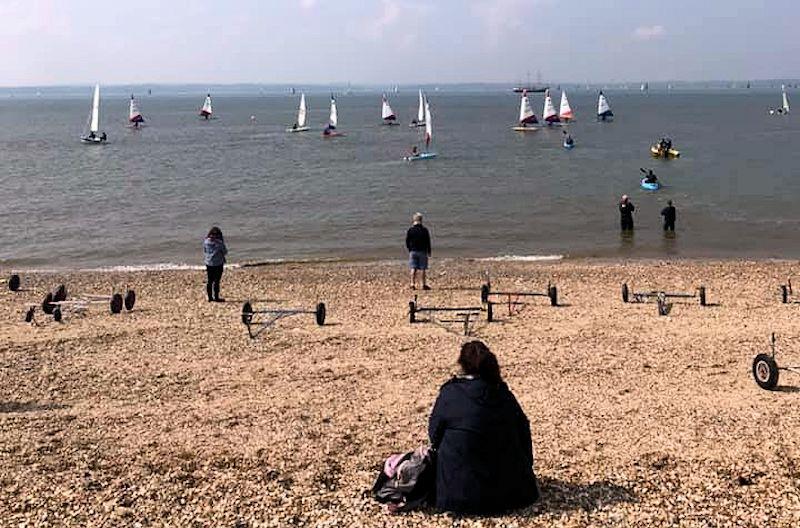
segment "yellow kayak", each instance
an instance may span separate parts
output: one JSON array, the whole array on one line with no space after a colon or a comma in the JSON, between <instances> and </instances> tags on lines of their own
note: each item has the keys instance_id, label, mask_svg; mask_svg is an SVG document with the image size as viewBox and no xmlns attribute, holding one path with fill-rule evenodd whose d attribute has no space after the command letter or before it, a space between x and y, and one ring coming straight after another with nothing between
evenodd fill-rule
<instances>
[{"instance_id":1,"label":"yellow kayak","mask_svg":"<svg viewBox=\"0 0 800 528\"><path fill-rule=\"evenodd\" d=\"M652 145L650 149L651 153L653 157L662 158L676 158L680 156L680 151L675 149L671 148L665 154L662 149L659 148L658 145Z\"/></svg>"}]
</instances>

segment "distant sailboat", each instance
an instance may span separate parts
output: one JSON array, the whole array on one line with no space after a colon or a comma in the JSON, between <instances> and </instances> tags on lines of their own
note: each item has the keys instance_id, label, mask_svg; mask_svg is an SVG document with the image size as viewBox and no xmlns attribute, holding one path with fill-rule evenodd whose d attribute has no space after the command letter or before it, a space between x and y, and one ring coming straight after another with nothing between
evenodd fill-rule
<instances>
[{"instance_id":1,"label":"distant sailboat","mask_svg":"<svg viewBox=\"0 0 800 528\"><path fill-rule=\"evenodd\" d=\"M419 102L418 109L417 118L411 121L410 127L420 127L425 126L425 106L426 102L422 91L420 88L419 93Z\"/></svg>"},{"instance_id":2,"label":"distant sailboat","mask_svg":"<svg viewBox=\"0 0 800 528\"><path fill-rule=\"evenodd\" d=\"M437 154L429 150L433 138L432 127L432 117L428 101L426 99L423 116L425 124L425 151L420 153L415 146L410 156L405 156L404 161L417 161L435 158Z\"/></svg>"},{"instance_id":3,"label":"distant sailboat","mask_svg":"<svg viewBox=\"0 0 800 528\"><path fill-rule=\"evenodd\" d=\"M557 113L553 104L549 89L545 91L545 97L543 111L543 120L548 126L552 126L561 125L558 113Z\"/></svg>"},{"instance_id":4,"label":"distant sailboat","mask_svg":"<svg viewBox=\"0 0 800 528\"><path fill-rule=\"evenodd\" d=\"M145 121L136 101L132 93L130 100L129 109L129 123L131 123L134 128L138 128L141 123Z\"/></svg>"},{"instance_id":5,"label":"distant sailboat","mask_svg":"<svg viewBox=\"0 0 800 528\"><path fill-rule=\"evenodd\" d=\"M559 116L562 121L566 122L574 120L574 115L568 100L567 97L566 91L562 91L560 105L560 109Z\"/></svg>"},{"instance_id":6,"label":"distant sailboat","mask_svg":"<svg viewBox=\"0 0 800 528\"><path fill-rule=\"evenodd\" d=\"M306 105L305 96L302 92L301 95L296 122L289 128L288 127L287 132L303 132L311 129L307 126L307 109Z\"/></svg>"},{"instance_id":7,"label":"distant sailboat","mask_svg":"<svg viewBox=\"0 0 800 528\"><path fill-rule=\"evenodd\" d=\"M207 120L210 119L213 113L212 104L212 100L210 94L208 94L201 109L199 115Z\"/></svg>"},{"instance_id":8,"label":"distant sailboat","mask_svg":"<svg viewBox=\"0 0 800 528\"><path fill-rule=\"evenodd\" d=\"M385 94L383 94L382 99L382 119L384 125L397 125L396 116L388 102L387 98Z\"/></svg>"},{"instance_id":9,"label":"distant sailboat","mask_svg":"<svg viewBox=\"0 0 800 528\"><path fill-rule=\"evenodd\" d=\"M323 136L327 138L342 136L345 134L336 131L338 124L338 113L335 98L332 93L330 103L330 108L329 123L323 131Z\"/></svg>"},{"instance_id":10,"label":"distant sailboat","mask_svg":"<svg viewBox=\"0 0 800 528\"><path fill-rule=\"evenodd\" d=\"M598 100L598 109L597 113L599 121L609 121L613 120L614 115L610 108L607 100L602 91L600 90Z\"/></svg>"},{"instance_id":11,"label":"distant sailboat","mask_svg":"<svg viewBox=\"0 0 800 528\"><path fill-rule=\"evenodd\" d=\"M649 90L649 86L647 82L643 83L642 82L640 89L641 92L646 92Z\"/></svg>"},{"instance_id":12,"label":"distant sailboat","mask_svg":"<svg viewBox=\"0 0 800 528\"><path fill-rule=\"evenodd\" d=\"M513 130L522 132L533 131L539 129L535 126L538 122L538 121L533 111L529 100L527 91L523 91L520 102L519 121L517 125L513 127Z\"/></svg>"},{"instance_id":13,"label":"distant sailboat","mask_svg":"<svg viewBox=\"0 0 800 528\"><path fill-rule=\"evenodd\" d=\"M80 138L83 143L101 144L107 140L107 134L104 132L98 136L100 119L100 87L97 83L94 88L91 108L87 124L87 131Z\"/></svg>"}]
</instances>

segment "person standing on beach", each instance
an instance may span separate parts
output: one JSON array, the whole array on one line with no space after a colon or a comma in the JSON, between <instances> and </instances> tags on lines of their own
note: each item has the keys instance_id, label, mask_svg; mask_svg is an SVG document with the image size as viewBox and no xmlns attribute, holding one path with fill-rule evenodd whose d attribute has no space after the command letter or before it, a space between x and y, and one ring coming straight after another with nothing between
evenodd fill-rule
<instances>
[{"instance_id":1,"label":"person standing on beach","mask_svg":"<svg viewBox=\"0 0 800 528\"><path fill-rule=\"evenodd\" d=\"M633 213L635 208L627 195L623 195L619 206L621 226L621 231L632 231L634 228Z\"/></svg>"},{"instance_id":2,"label":"person standing on beach","mask_svg":"<svg viewBox=\"0 0 800 528\"><path fill-rule=\"evenodd\" d=\"M224 265L226 261L227 249L225 245L223 235L219 227L213 225L203 243L204 257L207 273L207 285L206 289L209 302L224 302L224 299L220 298L220 281L223 273Z\"/></svg>"},{"instance_id":3,"label":"person standing on beach","mask_svg":"<svg viewBox=\"0 0 800 528\"><path fill-rule=\"evenodd\" d=\"M667 205L661 212L661 217L662 215L664 221L663 226L664 232L673 232L674 234L675 229L676 213L676 209L673 205L672 200L668 200Z\"/></svg>"},{"instance_id":4,"label":"person standing on beach","mask_svg":"<svg viewBox=\"0 0 800 528\"><path fill-rule=\"evenodd\" d=\"M431 290L426 281L426 271L428 268L428 260L431 253L431 244L430 235L428 229L422 225L423 215L418 212L413 215L413 225L408 229L406 237L406 247L409 252L409 267L411 270L411 289L416 289L417 275L421 275L422 290Z\"/></svg>"}]
</instances>

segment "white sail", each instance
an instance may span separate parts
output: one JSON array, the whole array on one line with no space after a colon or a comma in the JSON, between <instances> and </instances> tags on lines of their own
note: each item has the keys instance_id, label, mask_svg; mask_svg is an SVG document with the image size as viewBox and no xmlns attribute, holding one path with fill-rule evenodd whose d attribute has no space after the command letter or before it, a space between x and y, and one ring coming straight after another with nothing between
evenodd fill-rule
<instances>
[{"instance_id":1,"label":"white sail","mask_svg":"<svg viewBox=\"0 0 800 528\"><path fill-rule=\"evenodd\" d=\"M335 98L331 96L330 110L329 123L330 128L336 128L338 125L338 116Z\"/></svg>"},{"instance_id":2,"label":"white sail","mask_svg":"<svg viewBox=\"0 0 800 528\"><path fill-rule=\"evenodd\" d=\"M567 97L566 91L562 91L560 105L559 117L563 120L573 120L574 116Z\"/></svg>"},{"instance_id":3,"label":"white sail","mask_svg":"<svg viewBox=\"0 0 800 528\"><path fill-rule=\"evenodd\" d=\"M210 94L208 94L201 109L200 115L206 117L211 116L213 112L212 105L212 100Z\"/></svg>"},{"instance_id":4,"label":"white sail","mask_svg":"<svg viewBox=\"0 0 800 528\"><path fill-rule=\"evenodd\" d=\"M607 100L601 90L598 99L598 109L597 113L599 118L605 119L613 116L613 112L611 110Z\"/></svg>"},{"instance_id":5,"label":"white sail","mask_svg":"<svg viewBox=\"0 0 800 528\"><path fill-rule=\"evenodd\" d=\"M139 123L144 121L143 116L133 95L131 95L129 110L129 122L134 123Z\"/></svg>"},{"instance_id":6,"label":"white sail","mask_svg":"<svg viewBox=\"0 0 800 528\"><path fill-rule=\"evenodd\" d=\"M534 124L538 122L536 117L532 109L526 90L524 90L521 97L520 106L519 123L523 125Z\"/></svg>"},{"instance_id":7,"label":"white sail","mask_svg":"<svg viewBox=\"0 0 800 528\"><path fill-rule=\"evenodd\" d=\"M559 122L559 118L552 101L549 90L546 90L543 111L543 118L545 122L550 123L554 123Z\"/></svg>"},{"instance_id":8,"label":"white sail","mask_svg":"<svg viewBox=\"0 0 800 528\"><path fill-rule=\"evenodd\" d=\"M304 93L301 93L300 105L299 106L297 118L297 125L302 128L306 126L307 112L305 97Z\"/></svg>"},{"instance_id":9,"label":"white sail","mask_svg":"<svg viewBox=\"0 0 800 528\"><path fill-rule=\"evenodd\" d=\"M425 121L425 136L426 146L429 145L432 139L432 121L430 109L429 105L427 101L425 101L424 117Z\"/></svg>"},{"instance_id":10,"label":"white sail","mask_svg":"<svg viewBox=\"0 0 800 528\"><path fill-rule=\"evenodd\" d=\"M785 85L782 85L782 106L784 113L789 113L790 109L790 107L787 94L786 92Z\"/></svg>"},{"instance_id":11,"label":"white sail","mask_svg":"<svg viewBox=\"0 0 800 528\"><path fill-rule=\"evenodd\" d=\"M425 102L423 94L421 88L419 91L419 104L417 118L417 122L422 123L425 119Z\"/></svg>"},{"instance_id":12,"label":"white sail","mask_svg":"<svg viewBox=\"0 0 800 528\"><path fill-rule=\"evenodd\" d=\"M100 100L100 88L99 84L96 84L94 89L90 122L90 126L89 128L90 132L97 133L99 130L99 116L100 108L99 110Z\"/></svg>"},{"instance_id":13,"label":"white sail","mask_svg":"<svg viewBox=\"0 0 800 528\"><path fill-rule=\"evenodd\" d=\"M384 93L382 100L382 119L385 121L395 121L396 117L390 105L389 104L385 94Z\"/></svg>"}]
</instances>

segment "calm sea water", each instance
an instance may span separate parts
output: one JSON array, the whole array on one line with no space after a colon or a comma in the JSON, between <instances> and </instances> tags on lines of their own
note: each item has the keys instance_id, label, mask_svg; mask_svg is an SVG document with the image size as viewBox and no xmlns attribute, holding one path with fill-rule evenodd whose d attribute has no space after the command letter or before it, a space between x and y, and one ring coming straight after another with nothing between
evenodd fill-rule
<instances>
[{"instance_id":1,"label":"calm sea water","mask_svg":"<svg viewBox=\"0 0 800 528\"><path fill-rule=\"evenodd\" d=\"M142 96L141 108L149 122L141 131L126 128L127 96L104 96L101 121L110 138L106 146L87 146L77 142L88 113L90 90L84 97L3 98L0 102L0 221L5 228L0 242L0 265L45 268L201 263L200 242L212 223L222 227L234 261L305 258L402 258L404 235L411 213L422 210L433 233L436 255L492 257L502 255L800 257L800 116L769 117L765 108L779 103L779 92L762 90L674 92L606 92L617 118L613 123L595 123L596 93L583 90L568 94L579 119L569 128L578 143L573 152L561 149L560 128L521 135L510 131L518 112L518 96L511 93L430 93L437 160L409 164L400 160L420 132L405 126L416 111L416 92L397 93L390 100L404 126L380 126L380 93L338 97L340 128L348 137L324 141L320 132L329 112L327 95L309 95L311 133L287 135L283 129L295 119L297 97L232 95L214 97L216 119L205 123L196 116L204 94ZM628 193L637 207L634 239L620 238L616 205L621 194ZM670 135L682 153L680 160L662 161L649 157L649 144L663 135ZM660 210L670 197L679 209L677 238L665 239L660 230ZM666 187L655 193L639 190L640 167L653 167ZM537 115L541 113L542 94L532 96Z\"/></svg>"}]
</instances>

